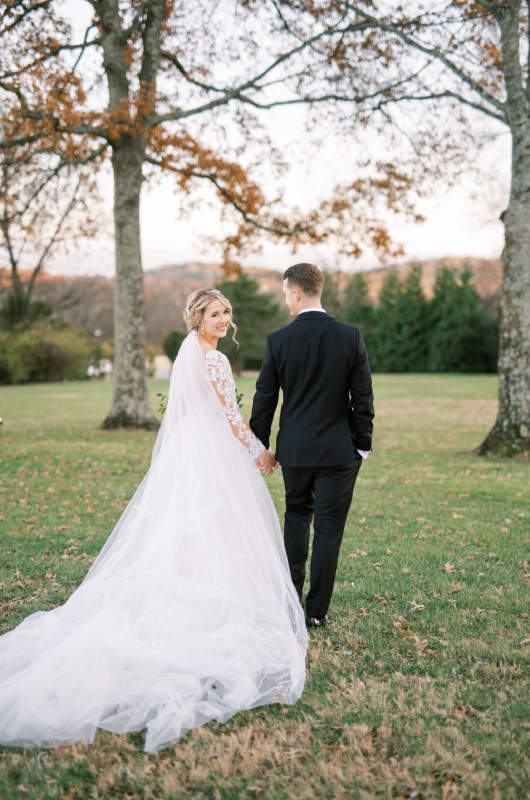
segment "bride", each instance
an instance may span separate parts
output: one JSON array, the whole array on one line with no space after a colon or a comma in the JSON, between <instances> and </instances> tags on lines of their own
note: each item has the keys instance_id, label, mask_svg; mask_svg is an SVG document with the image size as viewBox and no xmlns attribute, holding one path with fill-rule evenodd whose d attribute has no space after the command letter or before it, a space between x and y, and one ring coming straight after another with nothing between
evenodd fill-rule
<instances>
[{"instance_id":1,"label":"bride","mask_svg":"<svg viewBox=\"0 0 530 800\"><path fill-rule=\"evenodd\" d=\"M304 615L290 577L276 512L259 470L270 473L272 457L251 431L239 412L229 360L215 348L233 324L231 304L218 290L196 290L188 299L184 316L188 331L172 370L167 408L147 473L84 580L63 606L31 615L15 629L0 638L0 744L51 747L76 741L92 742L97 728L122 734L146 728L145 751L157 751L208 720L225 721L238 711L269 703L295 703L304 687L307 638Z\"/></svg>"}]
</instances>

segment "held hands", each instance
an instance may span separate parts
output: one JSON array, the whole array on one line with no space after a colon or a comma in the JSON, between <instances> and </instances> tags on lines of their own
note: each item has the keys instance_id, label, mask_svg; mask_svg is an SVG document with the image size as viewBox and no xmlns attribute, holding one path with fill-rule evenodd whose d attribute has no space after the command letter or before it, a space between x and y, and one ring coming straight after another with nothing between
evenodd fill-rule
<instances>
[{"instance_id":1,"label":"held hands","mask_svg":"<svg viewBox=\"0 0 530 800\"><path fill-rule=\"evenodd\" d=\"M269 475L272 473L273 469L277 467L278 463L275 458L275 454L269 450L267 451L263 451L256 460L256 464L258 468L263 475Z\"/></svg>"}]
</instances>

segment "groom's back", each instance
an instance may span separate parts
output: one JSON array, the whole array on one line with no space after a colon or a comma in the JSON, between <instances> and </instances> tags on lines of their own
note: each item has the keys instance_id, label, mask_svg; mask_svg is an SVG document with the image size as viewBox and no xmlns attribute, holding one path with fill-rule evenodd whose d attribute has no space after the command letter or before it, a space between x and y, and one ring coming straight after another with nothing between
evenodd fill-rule
<instances>
[{"instance_id":1,"label":"groom's back","mask_svg":"<svg viewBox=\"0 0 530 800\"><path fill-rule=\"evenodd\" d=\"M275 365L283 396L276 456L283 466L332 466L354 462L350 409L353 398L367 392L366 402L371 402L371 380L366 351L359 329L341 323L321 312L306 312L300 314L291 324L269 336L268 343Z\"/></svg>"}]
</instances>

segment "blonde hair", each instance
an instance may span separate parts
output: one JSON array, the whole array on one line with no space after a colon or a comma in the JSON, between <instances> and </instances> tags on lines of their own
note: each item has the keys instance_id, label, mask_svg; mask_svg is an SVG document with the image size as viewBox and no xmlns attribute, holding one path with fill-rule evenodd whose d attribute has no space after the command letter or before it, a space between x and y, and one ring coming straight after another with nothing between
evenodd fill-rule
<instances>
[{"instance_id":1,"label":"blonde hair","mask_svg":"<svg viewBox=\"0 0 530 800\"><path fill-rule=\"evenodd\" d=\"M188 332L195 331L200 332L203 316L208 305L215 299L220 300L224 307L229 309L230 313L230 325L233 331L232 339L237 345L238 343L235 337L237 331L237 327L233 321L232 316L233 310L230 302L219 290L213 289L201 289L193 292L188 296L183 314L183 318Z\"/></svg>"}]
</instances>

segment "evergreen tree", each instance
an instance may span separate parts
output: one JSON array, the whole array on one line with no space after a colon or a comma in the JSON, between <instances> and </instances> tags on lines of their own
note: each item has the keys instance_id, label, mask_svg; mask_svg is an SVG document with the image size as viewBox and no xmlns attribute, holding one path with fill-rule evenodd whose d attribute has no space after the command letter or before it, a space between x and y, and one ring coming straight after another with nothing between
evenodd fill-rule
<instances>
[{"instance_id":1,"label":"evergreen tree","mask_svg":"<svg viewBox=\"0 0 530 800\"><path fill-rule=\"evenodd\" d=\"M177 355L181 345L187 335L185 331L174 329L165 338L163 342L163 348L166 355L171 361L174 361Z\"/></svg>"},{"instance_id":2,"label":"evergreen tree","mask_svg":"<svg viewBox=\"0 0 530 800\"><path fill-rule=\"evenodd\" d=\"M497 319L481 310L468 316L461 332L462 355L458 371L467 372L493 373L497 372L499 337L499 324Z\"/></svg>"},{"instance_id":3,"label":"evergreen tree","mask_svg":"<svg viewBox=\"0 0 530 800\"><path fill-rule=\"evenodd\" d=\"M397 362L398 370L402 372L418 372L425 371L427 364L428 302L421 287L422 273L422 266L418 264L412 265L397 296L394 311L396 319L397 338L394 344L395 357Z\"/></svg>"},{"instance_id":4,"label":"evergreen tree","mask_svg":"<svg viewBox=\"0 0 530 800\"><path fill-rule=\"evenodd\" d=\"M227 355L235 371L239 372L243 369L256 369L260 368L267 335L288 322L287 310L281 309L275 299L267 294L260 293L258 282L243 273L234 280L224 280L215 286L231 301L234 314L234 321L238 328L236 336L240 347L234 344L230 330L226 338L219 340L218 349Z\"/></svg>"},{"instance_id":5,"label":"evergreen tree","mask_svg":"<svg viewBox=\"0 0 530 800\"><path fill-rule=\"evenodd\" d=\"M498 322L482 310L480 297L471 283L472 273L468 267L459 272L443 267L438 270L432 300L426 300L421 287L422 270L420 265L414 265L403 282L395 271L388 272L380 292L369 343L370 360L374 371L383 372L455 371L462 372L494 372L496 368L498 345Z\"/></svg>"},{"instance_id":6,"label":"evergreen tree","mask_svg":"<svg viewBox=\"0 0 530 800\"><path fill-rule=\"evenodd\" d=\"M476 325L476 320L481 316L480 299L471 282L472 274L469 268L464 268L460 273L447 267L442 267L437 273L433 295L429 308L428 341L428 370L433 371L473 371L472 366L476 361L476 355L469 349L473 339L472 333Z\"/></svg>"},{"instance_id":7,"label":"evergreen tree","mask_svg":"<svg viewBox=\"0 0 530 800\"><path fill-rule=\"evenodd\" d=\"M368 286L365 276L361 271L353 274L346 286L344 293L343 303L341 317L342 321L360 328L365 341L371 339L375 333L377 324L377 311L369 296Z\"/></svg>"},{"instance_id":8,"label":"evergreen tree","mask_svg":"<svg viewBox=\"0 0 530 800\"><path fill-rule=\"evenodd\" d=\"M332 271L324 270L323 274L324 280L321 302L323 307L329 315L337 319L342 319L343 305L341 301L341 296L339 284L339 279L340 273L337 271Z\"/></svg>"},{"instance_id":9,"label":"evergreen tree","mask_svg":"<svg viewBox=\"0 0 530 800\"><path fill-rule=\"evenodd\" d=\"M380 372L395 372L400 371L399 337L398 300L402 287L396 271L391 269L385 277L378 297L377 322L374 339L371 343L370 357L373 370Z\"/></svg>"}]
</instances>

